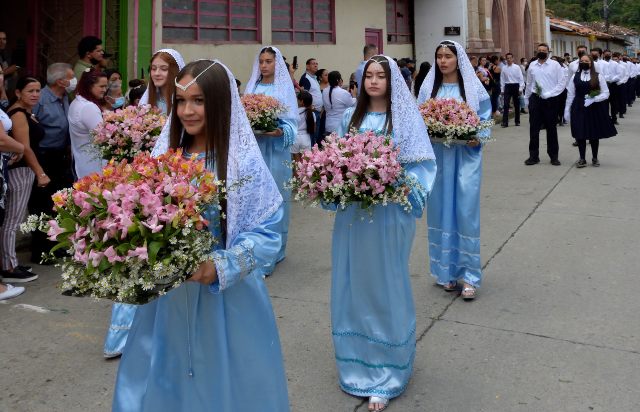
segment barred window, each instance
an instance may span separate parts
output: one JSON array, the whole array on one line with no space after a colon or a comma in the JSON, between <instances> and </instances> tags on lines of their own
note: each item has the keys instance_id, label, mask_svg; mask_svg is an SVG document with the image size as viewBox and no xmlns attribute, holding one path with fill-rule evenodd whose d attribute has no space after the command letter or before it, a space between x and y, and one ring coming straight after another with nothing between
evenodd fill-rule
<instances>
[{"instance_id":1,"label":"barred window","mask_svg":"<svg viewBox=\"0 0 640 412\"><path fill-rule=\"evenodd\" d=\"M260 20L260 0L194 0L190 1L180 0L163 0L162 12L163 36L163 43L255 43L261 41Z\"/></svg>"},{"instance_id":2,"label":"barred window","mask_svg":"<svg viewBox=\"0 0 640 412\"><path fill-rule=\"evenodd\" d=\"M335 32L335 0L272 0L272 37L273 43L309 43L334 44L336 39Z\"/></svg>"},{"instance_id":3,"label":"barred window","mask_svg":"<svg viewBox=\"0 0 640 412\"><path fill-rule=\"evenodd\" d=\"M413 43L413 33L412 29L413 21L413 0L386 0L386 13L387 39L390 44L408 44Z\"/></svg>"}]
</instances>

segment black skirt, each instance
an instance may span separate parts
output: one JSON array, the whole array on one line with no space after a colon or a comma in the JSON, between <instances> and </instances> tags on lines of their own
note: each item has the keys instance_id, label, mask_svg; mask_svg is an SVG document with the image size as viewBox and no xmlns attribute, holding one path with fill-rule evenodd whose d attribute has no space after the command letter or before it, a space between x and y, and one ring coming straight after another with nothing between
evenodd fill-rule
<instances>
[{"instance_id":1,"label":"black skirt","mask_svg":"<svg viewBox=\"0 0 640 412\"><path fill-rule=\"evenodd\" d=\"M570 118L572 136L578 140L589 140L609 138L616 135L617 131L608 113L608 101L604 101L593 104L585 108L583 104L576 104L575 99L571 109L571 120Z\"/></svg>"}]
</instances>

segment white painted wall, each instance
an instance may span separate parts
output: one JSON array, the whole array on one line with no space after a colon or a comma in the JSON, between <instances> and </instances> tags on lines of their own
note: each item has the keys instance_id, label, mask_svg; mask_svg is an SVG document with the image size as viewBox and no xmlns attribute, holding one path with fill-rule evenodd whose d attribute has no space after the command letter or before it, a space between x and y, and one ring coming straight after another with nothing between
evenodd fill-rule
<instances>
[{"instance_id":1,"label":"white painted wall","mask_svg":"<svg viewBox=\"0 0 640 412\"><path fill-rule=\"evenodd\" d=\"M447 37L446 39L455 41L461 44L466 48L466 40L468 36L467 5L466 0L414 0L415 14L415 38L417 66L424 61L428 61L434 65L434 55L436 47L441 41L445 39L444 32L444 28L450 26L461 26L461 35Z\"/></svg>"}]
</instances>

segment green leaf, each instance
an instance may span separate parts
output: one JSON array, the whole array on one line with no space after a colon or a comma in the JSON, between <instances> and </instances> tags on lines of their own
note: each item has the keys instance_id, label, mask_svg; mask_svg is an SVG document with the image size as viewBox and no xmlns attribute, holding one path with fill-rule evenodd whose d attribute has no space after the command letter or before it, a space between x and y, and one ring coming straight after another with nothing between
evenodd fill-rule
<instances>
[{"instance_id":1,"label":"green leaf","mask_svg":"<svg viewBox=\"0 0 640 412\"><path fill-rule=\"evenodd\" d=\"M148 252L149 260L150 264L154 264L156 260L157 255L160 250L164 245L164 242L156 241L152 241L151 243L150 241L148 248Z\"/></svg>"}]
</instances>

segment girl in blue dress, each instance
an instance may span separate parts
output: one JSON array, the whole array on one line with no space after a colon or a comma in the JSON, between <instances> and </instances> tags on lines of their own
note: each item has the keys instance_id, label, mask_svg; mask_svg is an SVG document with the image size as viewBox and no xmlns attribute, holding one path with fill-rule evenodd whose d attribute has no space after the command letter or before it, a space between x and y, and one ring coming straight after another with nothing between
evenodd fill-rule
<instances>
[{"instance_id":1,"label":"girl in blue dress","mask_svg":"<svg viewBox=\"0 0 640 412\"><path fill-rule=\"evenodd\" d=\"M415 233L416 218L420 218L436 173L436 164L424 122L395 62L387 56L375 56L365 64L363 88L355 108L346 109L339 133L343 135L352 129L390 135L400 151L399 159L407 173L419 182L410 195L412 209L409 213L399 204L378 205L373 207L371 216L356 203L337 211L333 234L332 257L331 317L333 338L340 388L353 396L369 397L369 411L380 411L386 408L390 399L403 393L411 376L415 352L416 319L409 274L409 258Z\"/></svg>"},{"instance_id":2,"label":"girl in blue dress","mask_svg":"<svg viewBox=\"0 0 640 412\"><path fill-rule=\"evenodd\" d=\"M180 53L173 49L160 49L154 53L150 61L151 73L150 84L140 100L139 106L149 104L160 109L164 115L168 117L163 127L161 134L156 143L153 153L160 153L167 152L171 113L167 113L168 107L166 99L172 99L175 89L174 80L176 75L185 65L183 58ZM113 303L110 326L105 337L103 352L105 358L113 358L121 355L136 311L137 305L121 303Z\"/></svg>"},{"instance_id":3,"label":"girl in blue dress","mask_svg":"<svg viewBox=\"0 0 640 412\"><path fill-rule=\"evenodd\" d=\"M462 297L466 300L474 299L482 278L480 254L480 190L482 175L482 145L477 138L464 145L453 144L448 147L441 143L433 143L438 169L433 190L427 204L427 213L430 267L431 273L447 291L458 290L458 282L462 281ZM435 57L437 63L429 73L421 88L418 99L419 105L432 98L438 99L451 98L466 102L483 121L491 119L491 103L489 95L476 75L463 47L456 42L445 40L436 48ZM486 129L479 132L478 138L488 137L491 129Z\"/></svg>"},{"instance_id":4,"label":"girl in blue dress","mask_svg":"<svg viewBox=\"0 0 640 412\"><path fill-rule=\"evenodd\" d=\"M282 219L282 198L263 160L241 103L233 75L220 61L201 60L188 64L177 76L170 142L170 148L183 147L186 156L197 153L227 186L226 201L207 210L205 216L210 222L209 229L219 240L210 256L183 285L139 308L136 313L118 371L112 409L116 411L216 411L227 412L248 411L285 412L289 410L286 380L276 324L266 287L258 269L277 255L281 245L280 235L269 229Z\"/></svg>"},{"instance_id":5,"label":"girl in blue dress","mask_svg":"<svg viewBox=\"0 0 640 412\"><path fill-rule=\"evenodd\" d=\"M286 255L290 209L290 189L287 189L286 184L292 176L290 147L295 142L298 126L298 104L292 80L283 57L279 50L274 47L265 47L256 55L251 77L246 85L245 94L262 94L276 98L286 107L287 111L278 118L278 129L255 136L263 156L263 157L277 184L284 201L284 215L282 220L271 229L279 233L282 239L282 245L277 257L262 268L262 272L265 277L271 275L276 264L283 260Z\"/></svg>"}]
</instances>

